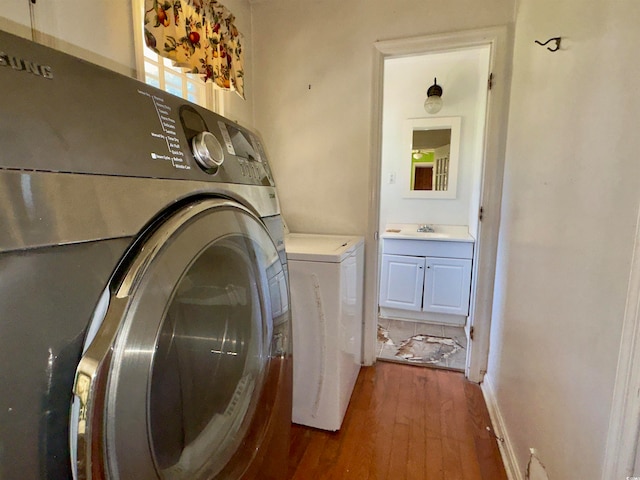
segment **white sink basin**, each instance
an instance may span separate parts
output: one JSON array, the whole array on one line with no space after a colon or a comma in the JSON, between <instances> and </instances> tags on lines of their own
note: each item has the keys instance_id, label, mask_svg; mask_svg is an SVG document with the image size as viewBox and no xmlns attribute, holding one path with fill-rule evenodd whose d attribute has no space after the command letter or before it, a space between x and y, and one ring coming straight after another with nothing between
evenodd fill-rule
<instances>
[{"instance_id":1,"label":"white sink basin","mask_svg":"<svg viewBox=\"0 0 640 480\"><path fill-rule=\"evenodd\" d=\"M421 224L388 224L382 234L382 238L408 239L423 240L454 241L473 242L474 238L469 234L467 225L443 225L431 224L435 232L417 232Z\"/></svg>"}]
</instances>

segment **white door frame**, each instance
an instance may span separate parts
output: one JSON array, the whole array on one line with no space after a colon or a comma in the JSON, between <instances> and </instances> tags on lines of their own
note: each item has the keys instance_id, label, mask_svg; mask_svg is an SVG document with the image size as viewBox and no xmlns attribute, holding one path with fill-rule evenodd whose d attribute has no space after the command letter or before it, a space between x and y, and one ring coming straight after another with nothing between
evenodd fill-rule
<instances>
[{"instance_id":1,"label":"white door frame","mask_svg":"<svg viewBox=\"0 0 640 480\"><path fill-rule=\"evenodd\" d=\"M638 473L640 465L635 465L638 456L638 437L640 430L640 212L639 210L636 228L636 234L626 302L615 383L603 467L602 480L619 479L623 479Z\"/></svg>"},{"instance_id":2,"label":"white door frame","mask_svg":"<svg viewBox=\"0 0 640 480\"><path fill-rule=\"evenodd\" d=\"M493 88L488 97L480 204L483 208L483 218L479 225L473 271L472 291L475 291L475 302L472 302L470 316L474 332L474 339L469 346L466 374L471 381L481 382L487 367L495 271L502 190L511 68L512 34L506 26L500 26L474 30L378 42L374 44L372 103L372 140L370 200L367 237L370 241L366 261L368 268L365 282L364 363L369 365L375 363L378 310L377 306L379 245L378 232L380 201L383 79L385 58L397 57L456 50L486 45L490 46L490 71L493 75Z\"/></svg>"}]
</instances>

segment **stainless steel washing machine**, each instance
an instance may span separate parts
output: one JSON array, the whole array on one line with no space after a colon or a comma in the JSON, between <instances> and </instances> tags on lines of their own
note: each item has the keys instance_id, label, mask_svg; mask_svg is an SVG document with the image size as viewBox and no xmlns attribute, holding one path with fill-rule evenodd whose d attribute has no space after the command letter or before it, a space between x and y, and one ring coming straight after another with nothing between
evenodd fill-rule
<instances>
[{"instance_id":1,"label":"stainless steel washing machine","mask_svg":"<svg viewBox=\"0 0 640 480\"><path fill-rule=\"evenodd\" d=\"M0 479L282 479L286 476L291 410L291 363L289 299L281 217L274 184L260 139L252 132L222 117L149 86L31 42L0 32L0 238Z\"/></svg>"}]
</instances>

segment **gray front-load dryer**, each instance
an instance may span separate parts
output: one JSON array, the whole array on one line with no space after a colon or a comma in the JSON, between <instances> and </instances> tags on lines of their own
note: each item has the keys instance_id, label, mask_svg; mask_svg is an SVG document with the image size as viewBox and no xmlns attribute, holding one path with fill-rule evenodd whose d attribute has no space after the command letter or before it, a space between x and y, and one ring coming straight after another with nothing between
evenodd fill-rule
<instances>
[{"instance_id":1,"label":"gray front-load dryer","mask_svg":"<svg viewBox=\"0 0 640 480\"><path fill-rule=\"evenodd\" d=\"M261 141L254 133L218 115L149 86L28 41L0 32L0 232L0 479L283 479L286 475L291 409L291 369L288 285L281 218L274 185Z\"/></svg>"}]
</instances>

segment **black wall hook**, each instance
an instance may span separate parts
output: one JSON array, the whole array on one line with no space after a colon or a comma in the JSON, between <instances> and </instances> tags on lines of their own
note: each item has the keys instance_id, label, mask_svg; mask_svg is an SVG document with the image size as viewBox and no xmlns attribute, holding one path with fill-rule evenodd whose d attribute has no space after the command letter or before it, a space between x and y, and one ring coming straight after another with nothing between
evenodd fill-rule
<instances>
[{"instance_id":1,"label":"black wall hook","mask_svg":"<svg viewBox=\"0 0 640 480\"><path fill-rule=\"evenodd\" d=\"M561 37L553 37L543 43L535 39L535 43L540 45L543 46L547 45L549 42L554 41L556 42L555 48L547 47L547 50L554 52L560 49L561 41Z\"/></svg>"}]
</instances>

